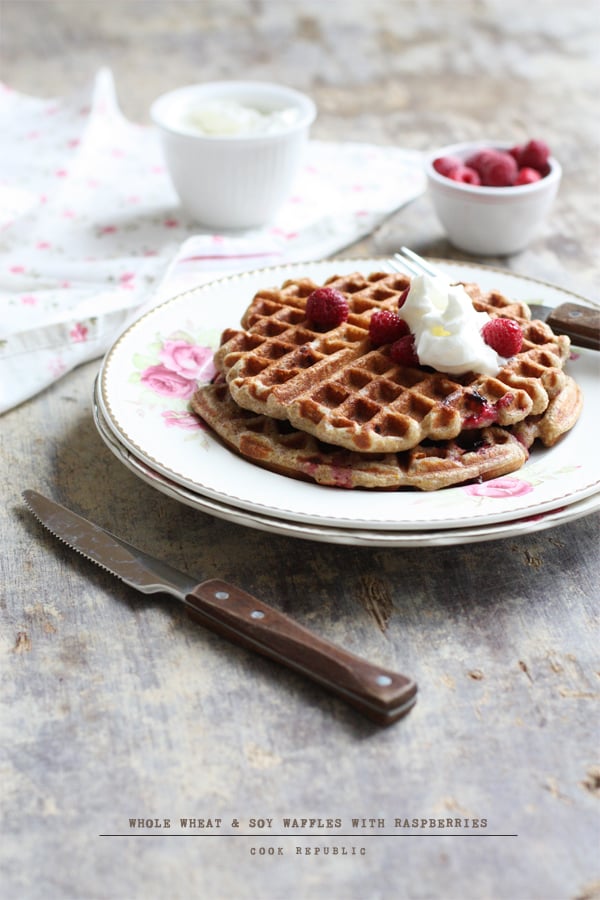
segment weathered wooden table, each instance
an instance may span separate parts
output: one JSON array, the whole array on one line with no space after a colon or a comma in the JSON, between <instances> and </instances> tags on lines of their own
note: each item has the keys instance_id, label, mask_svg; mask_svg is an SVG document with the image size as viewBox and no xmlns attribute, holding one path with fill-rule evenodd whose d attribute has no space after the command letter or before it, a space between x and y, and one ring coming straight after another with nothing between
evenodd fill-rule
<instances>
[{"instance_id":1,"label":"weathered wooden table","mask_svg":"<svg viewBox=\"0 0 600 900\"><path fill-rule=\"evenodd\" d=\"M372 549L303 541L247 529L182 506L140 482L107 451L92 422L90 403L97 362L82 367L2 419L1 767L0 895L8 900L148 900L272 898L434 898L438 900L585 900L600 896L597 619L599 522L597 514L551 530L466 546ZM562 285L593 298L600 271L597 208L589 205L598 184L597 67L593 4L486 2L398 4L385 0L294 6L237 2L44 2L2 0L2 78L31 94L60 94L104 63L113 68L125 113L144 120L150 99L171 85L220 76L275 78L312 92L321 112L313 133L324 138L394 143L419 149L485 134L546 137L565 166L565 180L554 213L535 243L516 258L484 261ZM19 492L28 486L47 492L186 572L232 580L330 639L380 664L411 674L420 685L419 702L407 718L383 731L303 679L188 622L169 600L144 598L51 538L23 507ZM425 197L400 212L350 254L385 254L403 242L426 254L462 258L446 241Z\"/></svg>"}]
</instances>

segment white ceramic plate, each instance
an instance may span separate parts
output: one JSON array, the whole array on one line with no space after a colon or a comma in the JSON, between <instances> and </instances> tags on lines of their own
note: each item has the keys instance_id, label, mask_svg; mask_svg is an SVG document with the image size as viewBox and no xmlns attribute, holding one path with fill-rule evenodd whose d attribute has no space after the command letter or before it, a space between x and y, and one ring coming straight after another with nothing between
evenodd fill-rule
<instances>
[{"instance_id":1,"label":"white ceramic plate","mask_svg":"<svg viewBox=\"0 0 600 900\"><path fill-rule=\"evenodd\" d=\"M236 509L292 522L346 529L409 531L472 527L529 517L588 498L600 489L598 454L600 427L596 413L598 399L598 353L576 348L566 367L583 389L585 403L580 422L552 449L536 449L520 472L487 482L429 493L413 491L388 492L346 491L297 481L256 467L227 450L187 413L187 404L197 382L210 379L212 354L224 327L235 327L257 289L279 285L286 278L307 274L318 282L332 274L383 269L384 261L376 259L351 259L287 265L239 274L193 289L158 306L131 325L108 351L100 371L99 405L105 421L116 438L141 462L180 487ZM554 306L567 300L583 299L542 282L481 266L445 261L435 261L457 279L471 280L520 300Z\"/></svg>"},{"instance_id":2,"label":"white ceramic plate","mask_svg":"<svg viewBox=\"0 0 600 900\"><path fill-rule=\"evenodd\" d=\"M503 539L544 530L572 521L600 510L600 492L561 508L518 520L469 528L413 531L346 529L283 520L229 506L181 487L150 468L117 440L108 427L98 405L96 391L93 411L95 423L100 435L111 452L135 475L147 484L171 498L200 511L236 524L279 535L328 543L357 546L406 547L445 546Z\"/></svg>"}]
</instances>

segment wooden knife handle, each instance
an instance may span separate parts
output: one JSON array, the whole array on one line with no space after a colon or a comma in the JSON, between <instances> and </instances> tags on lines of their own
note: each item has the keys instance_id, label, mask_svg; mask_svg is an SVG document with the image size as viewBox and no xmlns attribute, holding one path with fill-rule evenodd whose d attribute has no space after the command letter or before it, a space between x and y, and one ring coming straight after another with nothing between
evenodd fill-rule
<instances>
[{"instance_id":1,"label":"wooden knife handle","mask_svg":"<svg viewBox=\"0 0 600 900\"><path fill-rule=\"evenodd\" d=\"M205 626L234 642L279 662L319 683L371 719L381 725L392 724L408 712L416 702L417 685L411 679L368 662L319 637L289 617L230 584L219 580L211 580L198 585L185 599L188 614Z\"/></svg>"},{"instance_id":2,"label":"wooden knife handle","mask_svg":"<svg viewBox=\"0 0 600 900\"><path fill-rule=\"evenodd\" d=\"M600 310L573 303L568 302L560 305L551 311L546 320L547 324L558 334L567 334L577 345L597 350L600 349Z\"/></svg>"}]
</instances>

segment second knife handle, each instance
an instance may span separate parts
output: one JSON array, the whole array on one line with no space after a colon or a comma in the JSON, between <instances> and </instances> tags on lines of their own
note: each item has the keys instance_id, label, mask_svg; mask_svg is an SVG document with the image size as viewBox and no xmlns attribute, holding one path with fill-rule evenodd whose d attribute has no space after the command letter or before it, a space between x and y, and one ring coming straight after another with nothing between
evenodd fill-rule
<instances>
[{"instance_id":1,"label":"second knife handle","mask_svg":"<svg viewBox=\"0 0 600 900\"><path fill-rule=\"evenodd\" d=\"M207 627L232 641L273 659L303 674L324 686L378 724L387 725L396 721L408 712L415 703L417 688L415 682L405 676L374 665L322 638L289 617L229 583L218 580L211 580L198 585L186 598L187 613Z\"/></svg>"}]
</instances>

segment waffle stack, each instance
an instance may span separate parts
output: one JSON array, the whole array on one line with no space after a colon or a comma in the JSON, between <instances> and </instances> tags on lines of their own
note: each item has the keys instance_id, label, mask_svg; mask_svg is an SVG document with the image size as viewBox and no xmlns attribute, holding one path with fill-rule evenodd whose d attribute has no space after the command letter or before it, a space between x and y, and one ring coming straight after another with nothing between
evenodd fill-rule
<instances>
[{"instance_id":1,"label":"waffle stack","mask_svg":"<svg viewBox=\"0 0 600 900\"><path fill-rule=\"evenodd\" d=\"M519 469L528 457L528 451L522 443L505 429L492 427L482 429L476 433L467 433L451 441L423 444L402 453L370 454L351 451L321 442L312 435L294 428L286 421L276 419L244 409L235 403L225 383L201 387L192 398L191 407L228 447L256 464L283 475L330 486L390 491L408 487L424 490L434 490L473 480L497 477Z\"/></svg>"},{"instance_id":2,"label":"waffle stack","mask_svg":"<svg viewBox=\"0 0 600 900\"><path fill-rule=\"evenodd\" d=\"M259 290L243 316L240 329L226 329L214 358L222 382L198 389L191 407L232 449L257 463L280 473L336 486L392 490L404 487L432 490L468 481L489 479L521 468L535 439L550 445L575 423L581 408L581 396L576 384L562 370L569 351L569 338L555 335L545 323L531 320L529 308L496 292L484 292L475 284L464 284L476 310L517 320L524 334L522 350L494 377L473 373L454 377L425 367L400 365L392 360L389 345L374 347L369 337L369 320L376 309L397 311L401 297L410 285L408 276L377 272L333 277L324 283L345 295L350 309L347 320L331 330L319 330L306 316L306 300L320 285L307 278L288 280L279 288Z\"/></svg>"}]
</instances>

